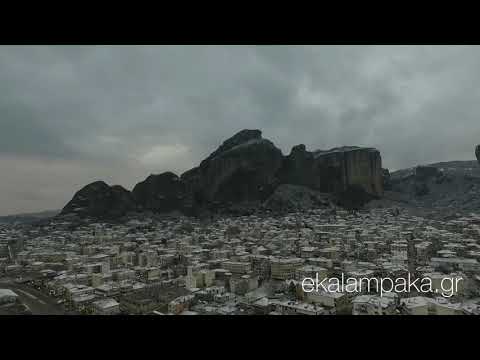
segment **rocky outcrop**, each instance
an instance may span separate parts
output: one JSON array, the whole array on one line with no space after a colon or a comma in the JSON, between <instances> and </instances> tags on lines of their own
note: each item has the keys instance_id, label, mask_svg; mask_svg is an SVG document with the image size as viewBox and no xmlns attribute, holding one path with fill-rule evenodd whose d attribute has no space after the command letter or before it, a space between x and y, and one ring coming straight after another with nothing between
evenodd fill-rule
<instances>
[{"instance_id":1,"label":"rocky outcrop","mask_svg":"<svg viewBox=\"0 0 480 360\"><path fill-rule=\"evenodd\" d=\"M136 210L136 203L130 192L119 185L110 186L102 181L97 181L85 186L74 195L72 199L62 210L60 215L73 214L83 218L87 217L98 218L115 218L120 217L131 211Z\"/></svg>"},{"instance_id":2,"label":"rocky outcrop","mask_svg":"<svg viewBox=\"0 0 480 360\"><path fill-rule=\"evenodd\" d=\"M308 201L318 203L316 195L309 192L333 193L345 200L351 194L355 199L354 204L363 203L366 198L383 196L384 174L381 167L381 159L379 151L373 148L345 147L309 152L303 144L294 146L289 155L284 157L281 151L270 140L263 138L261 130L242 130L224 142L196 167L184 173L180 177L170 172L150 176L135 186L131 193L118 186L111 187L103 182L95 182L80 190L64 209L64 213L74 213L82 216L105 217L121 216L131 210L150 211L156 213L163 213L178 210L188 215L198 215L202 213L224 209L240 208L239 213L249 212L269 198L280 185L287 184L303 188L281 187L276 198L271 198L271 204L283 201L290 204Z\"/></svg>"},{"instance_id":3,"label":"rocky outcrop","mask_svg":"<svg viewBox=\"0 0 480 360\"><path fill-rule=\"evenodd\" d=\"M285 211L291 211L306 210L314 208L331 206L332 201L332 196L329 194L321 193L308 187L288 184L283 184L278 186L272 195L267 199L263 205L264 208L269 210L282 212Z\"/></svg>"},{"instance_id":4,"label":"rocky outcrop","mask_svg":"<svg viewBox=\"0 0 480 360\"><path fill-rule=\"evenodd\" d=\"M421 197L429 194L430 193L430 189L426 183L422 182L418 182L414 184L414 193L416 197Z\"/></svg>"},{"instance_id":5,"label":"rocky outcrop","mask_svg":"<svg viewBox=\"0 0 480 360\"><path fill-rule=\"evenodd\" d=\"M430 165L426 165L424 166L419 166L405 170L401 170L396 172L391 180L392 185L390 189L394 191L409 194L415 198L424 197L429 194L432 188L443 183L447 183L451 181L451 177L444 173L438 166Z\"/></svg>"},{"instance_id":6,"label":"rocky outcrop","mask_svg":"<svg viewBox=\"0 0 480 360\"><path fill-rule=\"evenodd\" d=\"M301 144L293 147L289 155L284 157L271 141L263 139L259 130L243 130L225 142L197 167L183 174L181 178L186 183L187 193L192 192L192 204L209 203L218 204L229 202L264 200L268 198L281 183L305 187L324 193L345 193L353 185L359 185L368 194L374 197L383 196L383 175L379 150L370 148L352 147L337 148L326 151L307 151L305 145Z\"/></svg>"},{"instance_id":7,"label":"rocky outcrop","mask_svg":"<svg viewBox=\"0 0 480 360\"><path fill-rule=\"evenodd\" d=\"M151 211L157 213L163 213L178 210L182 210L184 200L186 196L186 190L185 185L177 175L171 172L166 172L161 174L148 176L146 180L137 184L132 191L132 194L140 209Z\"/></svg>"},{"instance_id":8,"label":"rocky outcrop","mask_svg":"<svg viewBox=\"0 0 480 360\"><path fill-rule=\"evenodd\" d=\"M384 191L388 191L392 189L391 178L390 172L389 169L385 169L382 169L383 189Z\"/></svg>"},{"instance_id":9,"label":"rocky outcrop","mask_svg":"<svg viewBox=\"0 0 480 360\"><path fill-rule=\"evenodd\" d=\"M381 159L379 151L373 148L347 147L336 148L325 151L319 150L312 152L308 152L304 145L298 145L293 148L291 152L284 160L282 167L278 173L278 177L281 183L285 183L304 186L323 192L334 193L341 193L345 191L352 185L359 185L369 194L377 197L383 195L383 172L381 166Z\"/></svg>"},{"instance_id":10,"label":"rocky outcrop","mask_svg":"<svg viewBox=\"0 0 480 360\"><path fill-rule=\"evenodd\" d=\"M239 145L244 144L250 141L261 140L262 138L262 132L257 129L253 130L245 129L240 131L230 138L224 141L211 155L201 162L200 166L204 165L216 157Z\"/></svg>"},{"instance_id":11,"label":"rocky outcrop","mask_svg":"<svg viewBox=\"0 0 480 360\"><path fill-rule=\"evenodd\" d=\"M262 200L272 193L278 182L275 175L277 171L281 166L283 158L281 151L269 140L262 138L260 130L243 130L227 140L207 158L201 162L200 166L187 172L182 175L182 180L186 182L186 187L194 193L193 197L196 203L218 203Z\"/></svg>"},{"instance_id":12,"label":"rocky outcrop","mask_svg":"<svg viewBox=\"0 0 480 360\"><path fill-rule=\"evenodd\" d=\"M401 196L403 202L417 208L433 209L435 212L476 211L480 208L480 168L477 161L453 161L438 163L396 171L391 174L392 190L385 196L389 198Z\"/></svg>"},{"instance_id":13,"label":"rocky outcrop","mask_svg":"<svg viewBox=\"0 0 480 360\"><path fill-rule=\"evenodd\" d=\"M428 179L436 177L441 175L441 171L437 168L433 166L417 166L415 169L415 176L418 181L424 181Z\"/></svg>"},{"instance_id":14,"label":"rocky outcrop","mask_svg":"<svg viewBox=\"0 0 480 360\"><path fill-rule=\"evenodd\" d=\"M475 149L475 154L478 162L480 165L480 145L477 145Z\"/></svg>"}]
</instances>

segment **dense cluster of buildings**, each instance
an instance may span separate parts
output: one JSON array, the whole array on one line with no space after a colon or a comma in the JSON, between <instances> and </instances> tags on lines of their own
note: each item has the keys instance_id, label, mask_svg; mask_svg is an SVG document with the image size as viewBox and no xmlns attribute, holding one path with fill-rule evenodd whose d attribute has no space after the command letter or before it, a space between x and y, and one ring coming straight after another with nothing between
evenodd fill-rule
<instances>
[{"instance_id":1,"label":"dense cluster of buildings","mask_svg":"<svg viewBox=\"0 0 480 360\"><path fill-rule=\"evenodd\" d=\"M132 220L124 224L88 222L74 228L68 221L54 220L45 225L32 227L0 225L0 277L22 281L36 287L53 298L68 310L83 314L150 314L154 315L237 314L304 314L308 315L355 314L478 314L480 310L480 216L474 215L444 222L417 217L395 209L377 209L354 213L329 209L279 215L256 215L237 217L223 217L202 221L187 217L175 218ZM395 280L409 275L431 279L434 291L427 293L387 293L382 295L367 288L358 293L350 293L342 290L305 292L302 287L303 278L315 278L321 280L344 276L355 279L388 277ZM461 277L461 286L448 296L443 296L441 284L445 277ZM8 301L15 300L13 293L1 290L0 294Z\"/></svg>"}]
</instances>

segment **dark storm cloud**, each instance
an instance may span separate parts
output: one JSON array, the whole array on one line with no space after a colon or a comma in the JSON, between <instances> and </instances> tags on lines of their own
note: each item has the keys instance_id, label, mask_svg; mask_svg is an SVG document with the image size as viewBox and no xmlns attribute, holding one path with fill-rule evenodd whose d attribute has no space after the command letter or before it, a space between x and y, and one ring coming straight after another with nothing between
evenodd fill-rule
<instances>
[{"instance_id":1,"label":"dark storm cloud","mask_svg":"<svg viewBox=\"0 0 480 360\"><path fill-rule=\"evenodd\" d=\"M80 186L99 178L130 188L149 174L170 170L180 173L197 164L225 139L242 128L259 128L287 154L295 144L304 143L310 149L349 145L375 146L380 149L385 167L395 169L436 161L473 159L473 146L480 141L478 114L480 109L480 50L474 46L102 46L12 47L2 46L0 54L0 214L61 207Z\"/></svg>"}]
</instances>

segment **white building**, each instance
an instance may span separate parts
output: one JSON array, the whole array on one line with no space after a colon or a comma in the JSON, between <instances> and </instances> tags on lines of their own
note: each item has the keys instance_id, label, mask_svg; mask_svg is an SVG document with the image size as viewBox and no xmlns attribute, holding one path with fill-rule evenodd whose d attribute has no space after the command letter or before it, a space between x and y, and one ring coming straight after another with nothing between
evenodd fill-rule
<instances>
[{"instance_id":1,"label":"white building","mask_svg":"<svg viewBox=\"0 0 480 360\"><path fill-rule=\"evenodd\" d=\"M300 258L288 258L284 259L272 259L271 264L271 279L282 280L295 279L295 271L303 265L304 260Z\"/></svg>"},{"instance_id":2,"label":"white building","mask_svg":"<svg viewBox=\"0 0 480 360\"><path fill-rule=\"evenodd\" d=\"M407 315L429 315L429 304L428 299L422 296L418 296L414 297L401 299L400 303L404 310Z\"/></svg>"},{"instance_id":3,"label":"white building","mask_svg":"<svg viewBox=\"0 0 480 360\"><path fill-rule=\"evenodd\" d=\"M99 315L115 315L120 313L120 310L119 303L115 300L111 298L107 298L107 299L98 300L92 303L93 307L94 314Z\"/></svg>"},{"instance_id":4,"label":"white building","mask_svg":"<svg viewBox=\"0 0 480 360\"><path fill-rule=\"evenodd\" d=\"M352 313L354 315L391 315L396 314L397 305L399 304L399 299L397 293L389 292L391 293L386 293L382 296L372 295L361 295L356 297L352 302L353 306Z\"/></svg>"},{"instance_id":5,"label":"white building","mask_svg":"<svg viewBox=\"0 0 480 360\"><path fill-rule=\"evenodd\" d=\"M18 296L16 293L9 289L0 289L0 305L11 303L15 303L17 301L18 297Z\"/></svg>"}]
</instances>

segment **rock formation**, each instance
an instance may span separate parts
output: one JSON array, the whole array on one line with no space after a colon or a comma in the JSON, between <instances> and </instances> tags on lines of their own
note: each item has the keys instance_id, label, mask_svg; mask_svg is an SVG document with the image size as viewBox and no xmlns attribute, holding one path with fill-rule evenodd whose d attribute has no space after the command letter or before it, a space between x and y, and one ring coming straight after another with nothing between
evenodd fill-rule
<instances>
[{"instance_id":1,"label":"rock formation","mask_svg":"<svg viewBox=\"0 0 480 360\"><path fill-rule=\"evenodd\" d=\"M430 189L425 182L418 182L414 184L414 192L415 196L420 197L427 195L430 193Z\"/></svg>"},{"instance_id":2,"label":"rock formation","mask_svg":"<svg viewBox=\"0 0 480 360\"><path fill-rule=\"evenodd\" d=\"M441 175L441 171L437 168L433 166L417 166L415 169L415 176L418 181L423 181L433 177L436 177Z\"/></svg>"},{"instance_id":3,"label":"rock formation","mask_svg":"<svg viewBox=\"0 0 480 360\"><path fill-rule=\"evenodd\" d=\"M133 197L141 209L159 213L177 210L181 210L183 206L183 202L186 195L185 190L185 185L176 174L170 172L166 172L161 174L148 176L146 180L137 184L132 191Z\"/></svg>"},{"instance_id":4,"label":"rock formation","mask_svg":"<svg viewBox=\"0 0 480 360\"><path fill-rule=\"evenodd\" d=\"M475 153L477 160L479 163L480 165L480 145L477 145L475 149Z\"/></svg>"},{"instance_id":5,"label":"rock formation","mask_svg":"<svg viewBox=\"0 0 480 360\"><path fill-rule=\"evenodd\" d=\"M301 144L293 147L289 155L284 158L282 166L277 175L280 183L287 184L291 184L309 187L312 188L317 188L317 181L319 174L317 174L315 170L313 153L307 151L305 145Z\"/></svg>"},{"instance_id":6,"label":"rock formation","mask_svg":"<svg viewBox=\"0 0 480 360\"><path fill-rule=\"evenodd\" d=\"M303 144L294 146L288 156L283 156L281 151L270 140L263 138L261 130L242 130L225 141L198 166L184 173L180 177L170 172L150 176L142 182L136 185L131 193L118 186L111 187L102 182L92 183L79 191L63 210L61 214L72 213L82 216L103 217L121 216L130 211L136 210L162 213L179 210L188 215L197 215L205 210L223 209L247 205L254 208L268 199L281 184L297 186L307 191L301 191L300 202L308 198L313 202L317 202L309 191L337 194L344 200L352 194L355 205L374 197L381 197L383 193L384 179L379 151L373 148L347 147L336 148L326 151L320 150L309 152ZM300 193L284 187L277 198L285 198L284 194L294 194L293 198ZM247 211L242 208L241 213Z\"/></svg>"},{"instance_id":7,"label":"rock formation","mask_svg":"<svg viewBox=\"0 0 480 360\"><path fill-rule=\"evenodd\" d=\"M477 161L452 161L450 162L435 163L429 165L395 171L391 173L391 182L392 186L391 191L385 192L385 198L390 199L401 199L402 206L408 205L417 208L430 209L435 212L439 213L453 213L463 211L468 212L477 211L480 207L480 168Z\"/></svg>"},{"instance_id":8,"label":"rock formation","mask_svg":"<svg viewBox=\"0 0 480 360\"><path fill-rule=\"evenodd\" d=\"M276 186L276 179L275 175L282 163L283 157L281 151L269 140L262 138L260 130L243 130L227 140L215 151L211 155L201 162L200 166L182 174L182 180L187 183L187 188L192 191L195 202L219 203L261 200L269 196Z\"/></svg>"},{"instance_id":9,"label":"rock formation","mask_svg":"<svg viewBox=\"0 0 480 360\"><path fill-rule=\"evenodd\" d=\"M358 185L362 187L366 193L376 197L381 197L383 194L383 178L380 153L377 149L357 147L356 146L335 148L327 151L318 151L314 152L315 162L320 174L325 174L328 176L321 176L319 180L321 185L319 190L330 192L343 192L349 189L353 185Z\"/></svg>"},{"instance_id":10,"label":"rock formation","mask_svg":"<svg viewBox=\"0 0 480 360\"><path fill-rule=\"evenodd\" d=\"M383 192L383 174L381 166L381 159L379 151L371 148L351 147L336 148L326 151L319 150L312 152L308 152L303 145L298 145L293 148L290 154L284 160L283 165L279 172L278 176L281 183L285 183L306 186L319 191L324 192L339 193L347 190L350 185L359 185L363 187L366 192L374 196L382 196Z\"/></svg>"},{"instance_id":11,"label":"rock formation","mask_svg":"<svg viewBox=\"0 0 480 360\"><path fill-rule=\"evenodd\" d=\"M74 214L80 217L109 218L116 218L125 215L127 212L136 210L136 203L130 192L119 185L110 186L102 181L97 181L85 186L74 195L72 199L61 211L61 215L68 214Z\"/></svg>"}]
</instances>

